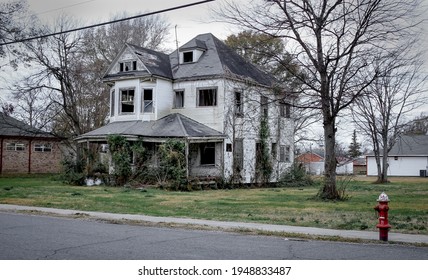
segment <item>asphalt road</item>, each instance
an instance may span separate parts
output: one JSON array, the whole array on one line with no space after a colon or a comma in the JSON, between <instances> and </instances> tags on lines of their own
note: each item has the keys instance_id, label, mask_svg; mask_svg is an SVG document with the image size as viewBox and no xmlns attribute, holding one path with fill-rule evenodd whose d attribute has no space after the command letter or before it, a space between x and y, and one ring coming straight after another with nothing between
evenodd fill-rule
<instances>
[{"instance_id":1,"label":"asphalt road","mask_svg":"<svg viewBox=\"0 0 428 280\"><path fill-rule=\"evenodd\" d=\"M225 260L244 260L248 259L257 260L279 260L283 259L296 260L339 260L343 259L358 260L408 260L413 259L428 260L428 248L408 245L386 244L360 244L350 243L287 239L276 237L246 235L213 231L194 230L114 224L86 220L10 213L0 213L0 259L5 260L144 260L206 260L210 259Z\"/></svg>"}]
</instances>

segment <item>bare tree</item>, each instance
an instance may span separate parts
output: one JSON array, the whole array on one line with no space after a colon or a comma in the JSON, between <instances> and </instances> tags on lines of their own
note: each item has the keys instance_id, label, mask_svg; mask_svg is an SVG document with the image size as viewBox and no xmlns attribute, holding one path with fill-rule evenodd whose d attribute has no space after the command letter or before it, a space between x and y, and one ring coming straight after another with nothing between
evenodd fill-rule
<instances>
[{"instance_id":1,"label":"bare tree","mask_svg":"<svg viewBox=\"0 0 428 280\"><path fill-rule=\"evenodd\" d=\"M226 1L217 13L225 21L275 37L286 38L292 53L305 72L306 76L302 81L304 85L300 93L308 98L305 107L320 109L322 115L325 144L325 180L319 196L326 199L337 199L341 196L336 187L336 168L337 164L335 150L337 117L359 98L378 76L378 71L371 66L379 49L383 49L385 53L394 46L394 42L408 31L408 26L415 14L415 10L420 0L403 1L399 0L299 0L270 0L268 1L252 1L247 4Z\"/></svg>"},{"instance_id":2,"label":"bare tree","mask_svg":"<svg viewBox=\"0 0 428 280\"><path fill-rule=\"evenodd\" d=\"M58 135L65 137L72 137L89 131L105 124L108 115L109 93L107 86L102 83L102 78L108 66L126 42L138 44L152 48L159 48L166 36L168 24L159 16L136 19L86 31L61 34L27 42L19 54L21 61L30 61L32 70L19 82L13 85L12 89L18 102L22 114L26 116L27 121L41 127L48 127ZM44 26L38 28L38 34L44 34L72 29L78 25L71 17L62 16L56 21L54 30ZM47 123L41 121L46 119Z\"/></svg>"},{"instance_id":3,"label":"bare tree","mask_svg":"<svg viewBox=\"0 0 428 280\"><path fill-rule=\"evenodd\" d=\"M388 154L406 125L406 115L425 103L428 99L423 95L427 92L424 89L426 78L421 72L422 63L419 54L411 58L406 58L411 50L411 44L405 44L406 48L398 50L395 55L391 55L389 60L382 60L382 65L377 67L382 70L379 76L370 86L365 89L365 95L356 102L356 106L352 110L355 123L366 136L371 139L378 172L377 183L388 183L387 171L388 167Z\"/></svg>"}]
</instances>

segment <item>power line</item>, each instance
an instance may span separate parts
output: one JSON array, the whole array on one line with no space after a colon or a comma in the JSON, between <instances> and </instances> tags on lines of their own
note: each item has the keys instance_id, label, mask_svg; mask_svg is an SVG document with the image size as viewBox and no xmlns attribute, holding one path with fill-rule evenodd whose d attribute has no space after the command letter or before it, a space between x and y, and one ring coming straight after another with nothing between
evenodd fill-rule
<instances>
[{"instance_id":1,"label":"power line","mask_svg":"<svg viewBox=\"0 0 428 280\"><path fill-rule=\"evenodd\" d=\"M135 16L115 20L97 24L81 27L64 31L57 32L43 35L36 36L7 42L0 43L0 46L11 45L11 44L20 43L32 40L45 38L48 37L63 34L74 32L87 29L98 27L106 25L134 19L167 12L180 9L181 9L214 1L216 0L206 0L187 4L165 9L147 13Z\"/></svg>"}]
</instances>

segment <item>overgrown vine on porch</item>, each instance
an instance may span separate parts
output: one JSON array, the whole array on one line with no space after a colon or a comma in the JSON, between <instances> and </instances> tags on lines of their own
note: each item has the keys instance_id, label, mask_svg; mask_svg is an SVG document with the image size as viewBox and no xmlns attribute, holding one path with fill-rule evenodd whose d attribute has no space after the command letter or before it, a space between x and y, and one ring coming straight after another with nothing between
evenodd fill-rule
<instances>
[{"instance_id":1,"label":"overgrown vine on porch","mask_svg":"<svg viewBox=\"0 0 428 280\"><path fill-rule=\"evenodd\" d=\"M131 148L130 144L125 137L118 135L110 135L107 140L108 143L112 161L114 168L114 174L113 172L114 180L114 185L124 185L129 179L132 173L131 162L132 164L131 153Z\"/></svg>"}]
</instances>

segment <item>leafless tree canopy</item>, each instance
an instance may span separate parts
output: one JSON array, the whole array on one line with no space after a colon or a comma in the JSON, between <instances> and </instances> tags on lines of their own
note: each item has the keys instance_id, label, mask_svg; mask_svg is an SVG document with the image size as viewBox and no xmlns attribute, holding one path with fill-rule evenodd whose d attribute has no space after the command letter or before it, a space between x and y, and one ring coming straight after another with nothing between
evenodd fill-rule
<instances>
[{"instance_id":1,"label":"leafless tree canopy","mask_svg":"<svg viewBox=\"0 0 428 280\"><path fill-rule=\"evenodd\" d=\"M336 141L336 121L341 112L355 102L376 79L380 71L374 66L380 54L385 57L401 43L403 38L411 35L412 27L416 25L415 9L421 1L417 0L402 1L396 0L277 0L240 2L225 1L217 13L224 21L266 34L275 37L286 38L289 51L300 64L306 74L301 94L307 97L305 106L320 109L322 113L326 154L325 163L325 184L320 193L321 198L336 199L339 195L336 189L336 158L334 146Z\"/></svg>"},{"instance_id":2,"label":"leafless tree canopy","mask_svg":"<svg viewBox=\"0 0 428 280\"><path fill-rule=\"evenodd\" d=\"M85 31L62 34L26 42L24 47L20 49L19 56L22 62L26 62L29 67L25 70L30 73L12 88L17 99L19 108L28 121L39 128L43 127L65 137L80 135L91 130L104 125L108 114L109 92L101 80L108 66L126 42L149 48L158 49L167 35L168 23L158 16L132 20ZM46 26L37 27L38 34L45 34L72 29L80 25L72 18L65 16L61 16L54 25L53 29Z\"/></svg>"}]
</instances>

